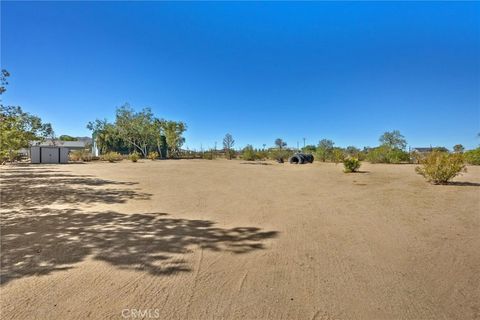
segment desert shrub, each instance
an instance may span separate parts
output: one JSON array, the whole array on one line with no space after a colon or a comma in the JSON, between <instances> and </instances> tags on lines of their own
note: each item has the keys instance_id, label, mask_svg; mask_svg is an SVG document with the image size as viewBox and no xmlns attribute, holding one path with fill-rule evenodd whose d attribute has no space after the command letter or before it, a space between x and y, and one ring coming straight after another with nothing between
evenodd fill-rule
<instances>
[{"instance_id":1,"label":"desert shrub","mask_svg":"<svg viewBox=\"0 0 480 320\"><path fill-rule=\"evenodd\" d=\"M345 160L345 154L343 149L339 148L334 148L332 152L332 158L331 160L337 164Z\"/></svg>"},{"instance_id":2,"label":"desert shrub","mask_svg":"<svg viewBox=\"0 0 480 320\"><path fill-rule=\"evenodd\" d=\"M133 162L137 162L140 157L138 153L136 152L134 152L130 154L128 158Z\"/></svg>"},{"instance_id":3,"label":"desert shrub","mask_svg":"<svg viewBox=\"0 0 480 320\"><path fill-rule=\"evenodd\" d=\"M378 147L370 149L365 159L372 163L392 163L392 164L404 162L410 162L410 157L409 153L408 153L403 150L395 148L391 148L388 146L383 145Z\"/></svg>"},{"instance_id":4,"label":"desert shrub","mask_svg":"<svg viewBox=\"0 0 480 320\"><path fill-rule=\"evenodd\" d=\"M293 153L292 151L284 149L274 149L269 152L269 158L276 161L280 163L282 163L290 157Z\"/></svg>"},{"instance_id":5,"label":"desert shrub","mask_svg":"<svg viewBox=\"0 0 480 320\"><path fill-rule=\"evenodd\" d=\"M252 161L256 160L256 155L255 151L251 145L247 145L243 150L241 156L243 160Z\"/></svg>"},{"instance_id":6,"label":"desert shrub","mask_svg":"<svg viewBox=\"0 0 480 320\"><path fill-rule=\"evenodd\" d=\"M108 152L104 154L100 157L101 160L111 162L119 161L123 160L123 159L122 155L117 152L115 152L111 151L113 152Z\"/></svg>"},{"instance_id":7,"label":"desert shrub","mask_svg":"<svg viewBox=\"0 0 480 320\"><path fill-rule=\"evenodd\" d=\"M343 160L344 168L344 172L348 173L353 172L355 172L360 168L361 164L361 163L357 158L353 157L348 157Z\"/></svg>"},{"instance_id":8,"label":"desert shrub","mask_svg":"<svg viewBox=\"0 0 480 320\"><path fill-rule=\"evenodd\" d=\"M158 158L159 157L159 153L155 151L150 151L152 152L149 152L147 157L151 160L154 160Z\"/></svg>"},{"instance_id":9,"label":"desert shrub","mask_svg":"<svg viewBox=\"0 0 480 320\"><path fill-rule=\"evenodd\" d=\"M387 155L389 148L390 147L385 146L381 146L379 147L373 148L369 150L366 156L366 158L369 162L374 163L387 163Z\"/></svg>"},{"instance_id":10,"label":"desert shrub","mask_svg":"<svg viewBox=\"0 0 480 320\"><path fill-rule=\"evenodd\" d=\"M215 155L214 151L210 150L210 151L203 152L202 155L202 159L211 160L215 159Z\"/></svg>"},{"instance_id":11,"label":"desert shrub","mask_svg":"<svg viewBox=\"0 0 480 320\"><path fill-rule=\"evenodd\" d=\"M236 158L236 154L235 150L231 149L227 149L226 151L225 149L225 156L226 158L231 160L232 159Z\"/></svg>"},{"instance_id":12,"label":"desert shrub","mask_svg":"<svg viewBox=\"0 0 480 320\"><path fill-rule=\"evenodd\" d=\"M387 153L387 157L388 163L396 164L404 162L408 162L410 161L410 157L408 153L402 150L398 149L392 149Z\"/></svg>"},{"instance_id":13,"label":"desert shrub","mask_svg":"<svg viewBox=\"0 0 480 320\"><path fill-rule=\"evenodd\" d=\"M268 158L269 156L268 151L264 150L258 150L254 153L256 153L256 159L263 160L269 159Z\"/></svg>"},{"instance_id":14,"label":"desert shrub","mask_svg":"<svg viewBox=\"0 0 480 320\"><path fill-rule=\"evenodd\" d=\"M472 150L469 150L464 153L465 160L468 164L473 165L480 165L480 147L477 148Z\"/></svg>"},{"instance_id":15,"label":"desert shrub","mask_svg":"<svg viewBox=\"0 0 480 320\"><path fill-rule=\"evenodd\" d=\"M94 160L93 159L93 155L87 150L75 150L69 153L69 159L72 161L82 161L86 162Z\"/></svg>"},{"instance_id":16,"label":"desert shrub","mask_svg":"<svg viewBox=\"0 0 480 320\"><path fill-rule=\"evenodd\" d=\"M464 158L462 154L453 154L437 151L433 151L422 160L422 165L415 168L416 172L424 177L430 182L434 184L445 184L459 174L466 170L464 162Z\"/></svg>"},{"instance_id":17,"label":"desert shrub","mask_svg":"<svg viewBox=\"0 0 480 320\"><path fill-rule=\"evenodd\" d=\"M10 162L18 161L23 160L21 159L25 156L17 151L11 150L3 150L1 151L0 152L0 161L3 166L7 161Z\"/></svg>"}]
</instances>

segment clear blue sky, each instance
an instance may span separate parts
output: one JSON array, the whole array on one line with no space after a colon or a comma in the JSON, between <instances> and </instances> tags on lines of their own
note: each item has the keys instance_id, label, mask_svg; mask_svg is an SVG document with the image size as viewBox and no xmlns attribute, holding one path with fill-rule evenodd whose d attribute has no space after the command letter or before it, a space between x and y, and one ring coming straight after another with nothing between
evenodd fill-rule
<instances>
[{"instance_id":1,"label":"clear blue sky","mask_svg":"<svg viewBox=\"0 0 480 320\"><path fill-rule=\"evenodd\" d=\"M459 142L472 149L480 143L476 136L480 128L480 3L410 3L332 3L229 3L93 2L83 3L61 2L1 2L1 65L13 74L3 103L18 105L52 123L57 134L90 135L85 123L96 118L114 119L115 108L128 101L134 108L151 107L158 116L187 122L186 145L191 148L213 147L215 140L220 145L225 132L233 134L238 148L248 143L258 146L272 145L275 138L282 137L293 147L305 137L308 144L317 143L322 138L331 138L337 145L376 146L383 131L397 129L404 134L411 146L443 145L449 148Z\"/></svg>"}]
</instances>

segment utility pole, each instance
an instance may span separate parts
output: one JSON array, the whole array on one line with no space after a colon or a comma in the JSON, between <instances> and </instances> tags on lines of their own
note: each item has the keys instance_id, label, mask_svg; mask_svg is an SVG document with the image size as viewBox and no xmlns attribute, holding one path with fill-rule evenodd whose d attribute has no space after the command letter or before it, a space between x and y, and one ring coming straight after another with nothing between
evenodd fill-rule
<instances>
[{"instance_id":1,"label":"utility pole","mask_svg":"<svg viewBox=\"0 0 480 320\"><path fill-rule=\"evenodd\" d=\"M306 139L304 136L303 141L303 146L305 149L306 144L305 143Z\"/></svg>"}]
</instances>

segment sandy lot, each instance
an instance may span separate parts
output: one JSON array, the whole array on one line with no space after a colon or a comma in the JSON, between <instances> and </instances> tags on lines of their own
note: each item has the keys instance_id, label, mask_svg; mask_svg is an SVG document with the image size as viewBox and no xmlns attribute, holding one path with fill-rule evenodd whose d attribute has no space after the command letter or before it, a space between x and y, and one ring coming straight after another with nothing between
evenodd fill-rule
<instances>
[{"instance_id":1,"label":"sandy lot","mask_svg":"<svg viewBox=\"0 0 480 320\"><path fill-rule=\"evenodd\" d=\"M9 166L1 168L1 319L313 319L480 319L480 167L469 167L467 173L457 178L455 185L435 186L427 184L411 165L362 165L363 173L343 174L341 165L318 163L300 166L273 164L246 164L242 161L174 160L86 164Z\"/></svg>"}]
</instances>

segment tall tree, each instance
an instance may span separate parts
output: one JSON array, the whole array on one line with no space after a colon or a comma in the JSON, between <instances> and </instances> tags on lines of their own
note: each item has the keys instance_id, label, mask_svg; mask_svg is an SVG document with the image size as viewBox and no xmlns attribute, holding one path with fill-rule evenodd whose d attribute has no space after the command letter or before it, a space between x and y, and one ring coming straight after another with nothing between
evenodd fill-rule
<instances>
[{"instance_id":1,"label":"tall tree","mask_svg":"<svg viewBox=\"0 0 480 320\"><path fill-rule=\"evenodd\" d=\"M325 162L327 160L332 160L333 158L334 143L332 140L326 139L321 139L317 147L317 155L321 161Z\"/></svg>"},{"instance_id":2,"label":"tall tree","mask_svg":"<svg viewBox=\"0 0 480 320\"><path fill-rule=\"evenodd\" d=\"M181 147L185 141L185 138L181 135L186 131L187 127L185 123L181 122L171 121L165 121L162 123L163 131L164 135L165 135L168 148L168 156L173 157L178 156Z\"/></svg>"},{"instance_id":3,"label":"tall tree","mask_svg":"<svg viewBox=\"0 0 480 320\"><path fill-rule=\"evenodd\" d=\"M388 147L392 149L396 149L405 150L407 145L407 142L403 135L397 130L395 130L390 132L386 132L379 138L379 142L383 145Z\"/></svg>"},{"instance_id":4,"label":"tall tree","mask_svg":"<svg viewBox=\"0 0 480 320\"><path fill-rule=\"evenodd\" d=\"M116 120L115 124L119 135L123 140L139 150L143 157L146 157L148 152L148 145L155 140L156 131L156 127L154 123L154 118L150 108L145 108L139 112L135 112L128 104L126 104L117 109L116 116Z\"/></svg>"},{"instance_id":5,"label":"tall tree","mask_svg":"<svg viewBox=\"0 0 480 320\"><path fill-rule=\"evenodd\" d=\"M281 149L286 146L287 146L287 143L282 140L281 138L277 138L275 141L275 145L280 149Z\"/></svg>"},{"instance_id":6,"label":"tall tree","mask_svg":"<svg viewBox=\"0 0 480 320\"><path fill-rule=\"evenodd\" d=\"M116 126L113 124L108 122L106 119L102 120L97 119L97 120L88 123L87 128L93 132L93 138L101 155L111 151L121 151L126 149L125 143L119 135Z\"/></svg>"},{"instance_id":7,"label":"tall tree","mask_svg":"<svg viewBox=\"0 0 480 320\"><path fill-rule=\"evenodd\" d=\"M8 84L7 78L11 75L10 74L7 70L3 69L2 68L0 75L0 95L4 93L6 91L6 87Z\"/></svg>"},{"instance_id":8,"label":"tall tree","mask_svg":"<svg viewBox=\"0 0 480 320\"><path fill-rule=\"evenodd\" d=\"M224 150L229 160L233 159L232 158L232 148L235 142L232 135L228 133L224 136L223 143Z\"/></svg>"},{"instance_id":9,"label":"tall tree","mask_svg":"<svg viewBox=\"0 0 480 320\"><path fill-rule=\"evenodd\" d=\"M454 152L457 153L463 153L463 152L465 149L463 145L461 144L456 144L453 148Z\"/></svg>"},{"instance_id":10,"label":"tall tree","mask_svg":"<svg viewBox=\"0 0 480 320\"><path fill-rule=\"evenodd\" d=\"M0 105L0 150L2 161L14 159L19 149L28 148L31 142L44 140L53 130L49 123L42 123L40 118L23 111L19 106L8 106Z\"/></svg>"},{"instance_id":11,"label":"tall tree","mask_svg":"<svg viewBox=\"0 0 480 320\"><path fill-rule=\"evenodd\" d=\"M21 107L17 106L5 106L0 102L0 156L3 164L7 160L13 160L16 156L19 149L28 148L33 141L39 141L43 140L48 136L54 133L51 124L42 122L40 118L23 111ZM0 78L1 83L0 94L1 96L6 90L6 86L8 83L7 78L10 74L6 70L2 70Z\"/></svg>"}]
</instances>

